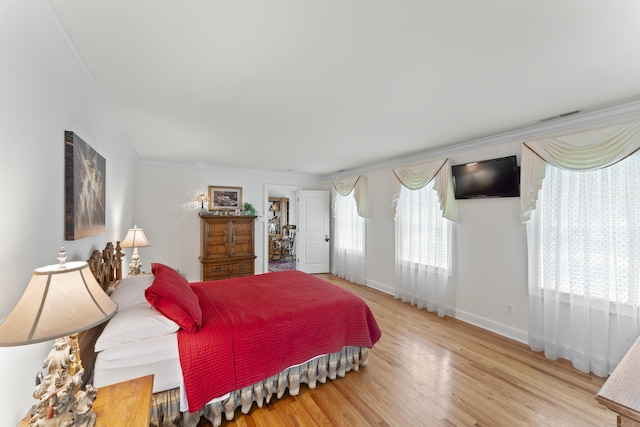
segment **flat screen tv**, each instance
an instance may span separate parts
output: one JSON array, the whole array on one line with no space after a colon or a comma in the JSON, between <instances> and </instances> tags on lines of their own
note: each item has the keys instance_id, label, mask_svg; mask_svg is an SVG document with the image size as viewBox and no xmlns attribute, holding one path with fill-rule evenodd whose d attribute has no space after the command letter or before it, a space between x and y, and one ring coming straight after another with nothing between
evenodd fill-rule
<instances>
[{"instance_id":1,"label":"flat screen tv","mask_svg":"<svg viewBox=\"0 0 640 427\"><path fill-rule=\"evenodd\" d=\"M495 197L520 197L519 178L519 170L516 160L516 155L506 157L462 164L452 166L452 171L455 195L456 199L490 198Z\"/></svg>"}]
</instances>

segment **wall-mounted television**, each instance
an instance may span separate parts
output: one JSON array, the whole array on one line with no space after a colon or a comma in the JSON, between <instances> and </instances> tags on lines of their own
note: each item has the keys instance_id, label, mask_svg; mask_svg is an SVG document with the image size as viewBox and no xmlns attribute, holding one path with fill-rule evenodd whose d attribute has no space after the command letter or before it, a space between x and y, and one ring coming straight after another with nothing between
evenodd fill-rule
<instances>
[{"instance_id":1,"label":"wall-mounted television","mask_svg":"<svg viewBox=\"0 0 640 427\"><path fill-rule=\"evenodd\" d=\"M520 197L519 174L519 168L516 161L516 156L509 156L500 158L462 164L452 166L452 171L455 195L455 199L489 198L496 197Z\"/></svg>"}]
</instances>

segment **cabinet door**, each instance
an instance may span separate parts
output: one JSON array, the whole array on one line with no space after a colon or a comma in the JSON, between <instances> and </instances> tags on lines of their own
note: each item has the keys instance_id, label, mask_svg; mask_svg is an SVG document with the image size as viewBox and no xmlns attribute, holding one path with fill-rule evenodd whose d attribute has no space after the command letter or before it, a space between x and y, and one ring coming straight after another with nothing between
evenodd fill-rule
<instances>
[{"instance_id":1,"label":"cabinet door","mask_svg":"<svg viewBox=\"0 0 640 427\"><path fill-rule=\"evenodd\" d=\"M253 232L254 228L253 217L249 220L230 220L230 236L231 234L230 256L250 256L254 255L254 245Z\"/></svg>"},{"instance_id":2,"label":"cabinet door","mask_svg":"<svg viewBox=\"0 0 640 427\"><path fill-rule=\"evenodd\" d=\"M228 257L231 238L228 223L227 221L205 221L203 225L205 227L204 232L203 247L204 253L202 254L205 259L210 259Z\"/></svg>"}]
</instances>

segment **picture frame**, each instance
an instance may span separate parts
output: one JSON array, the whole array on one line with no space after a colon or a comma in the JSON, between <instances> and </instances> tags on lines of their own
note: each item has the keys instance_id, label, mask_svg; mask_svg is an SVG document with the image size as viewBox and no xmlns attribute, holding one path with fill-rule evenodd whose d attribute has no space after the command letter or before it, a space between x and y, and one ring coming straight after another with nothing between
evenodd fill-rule
<instances>
[{"instance_id":1,"label":"picture frame","mask_svg":"<svg viewBox=\"0 0 640 427\"><path fill-rule=\"evenodd\" d=\"M208 186L208 209L211 211L228 211L226 210L234 211L238 209L242 209L242 187L216 186Z\"/></svg>"},{"instance_id":2,"label":"picture frame","mask_svg":"<svg viewBox=\"0 0 640 427\"><path fill-rule=\"evenodd\" d=\"M81 138L72 131L65 131L64 149L65 179L65 240L75 240L105 232L106 206L106 160Z\"/></svg>"}]
</instances>

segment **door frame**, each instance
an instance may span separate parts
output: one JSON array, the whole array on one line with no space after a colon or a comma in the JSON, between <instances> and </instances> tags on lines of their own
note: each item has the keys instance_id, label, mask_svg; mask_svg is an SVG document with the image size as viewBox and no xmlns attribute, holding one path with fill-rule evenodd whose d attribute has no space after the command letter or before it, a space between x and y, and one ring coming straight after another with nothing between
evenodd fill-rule
<instances>
[{"instance_id":1,"label":"door frame","mask_svg":"<svg viewBox=\"0 0 640 427\"><path fill-rule=\"evenodd\" d=\"M304 189L300 186L298 186L275 184L264 184L263 203L263 207L262 212L264 212L260 219L263 225L263 246L262 250L263 266L263 272L266 273L269 271L269 240L267 220L267 216L266 214L269 207L269 197L282 197L282 194L289 198L289 213L295 208L294 212L297 212L298 204L295 196L297 191Z\"/></svg>"}]
</instances>

